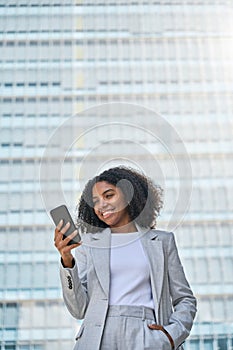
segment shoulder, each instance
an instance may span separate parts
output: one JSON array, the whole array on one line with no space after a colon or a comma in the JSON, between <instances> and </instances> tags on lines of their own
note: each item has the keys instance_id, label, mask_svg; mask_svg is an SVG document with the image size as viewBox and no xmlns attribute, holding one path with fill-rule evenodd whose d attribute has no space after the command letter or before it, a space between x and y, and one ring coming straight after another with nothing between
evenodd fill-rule
<instances>
[{"instance_id":1,"label":"shoulder","mask_svg":"<svg viewBox=\"0 0 233 350\"><path fill-rule=\"evenodd\" d=\"M146 236L150 239L155 240L162 242L163 246L167 249L174 248L172 247L176 246L174 233L170 231L168 231L157 229L151 229L150 231L149 229L148 236Z\"/></svg>"},{"instance_id":2,"label":"shoulder","mask_svg":"<svg viewBox=\"0 0 233 350\"><path fill-rule=\"evenodd\" d=\"M152 229L147 233L152 236L153 236L158 239L161 240L170 241L168 240L174 239L174 234L173 232L157 229Z\"/></svg>"},{"instance_id":3,"label":"shoulder","mask_svg":"<svg viewBox=\"0 0 233 350\"><path fill-rule=\"evenodd\" d=\"M94 233L90 232L84 233L81 234L81 241L85 244L83 245L87 244L87 245L93 241L94 240L101 238L102 232L101 230L100 232Z\"/></svg>"}]
</instances>

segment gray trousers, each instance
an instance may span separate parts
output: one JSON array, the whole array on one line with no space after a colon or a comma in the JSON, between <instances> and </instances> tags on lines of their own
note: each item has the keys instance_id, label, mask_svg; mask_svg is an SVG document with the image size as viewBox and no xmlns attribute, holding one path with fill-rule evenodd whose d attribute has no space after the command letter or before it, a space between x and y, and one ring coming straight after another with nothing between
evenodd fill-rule
<instances>
[{"instance_id":1,"label":"gray trousers","mask_svg":"<svg viewBox=\"0 0 233 350\"><path fill-rule=\"evenodd\" d=\"M171 350L170 342L164 333L158 330L152 330L148 328L148 324L152 324L156 322L153 310L145 307L137 306L131 306L118 305L114 306L110 306L108 312L104 331L101 343L100 350L166 350Z\"/></svg>"}]
</instances>

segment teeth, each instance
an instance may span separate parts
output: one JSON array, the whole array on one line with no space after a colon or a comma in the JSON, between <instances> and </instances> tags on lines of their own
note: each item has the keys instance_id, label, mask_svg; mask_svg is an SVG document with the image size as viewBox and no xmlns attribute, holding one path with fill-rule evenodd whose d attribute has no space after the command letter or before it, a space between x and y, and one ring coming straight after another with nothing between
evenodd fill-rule
<instances>
[{"instance_id":1,"label":"teeth","mask_svg":"<svg viewBox=\"0 0 233 350\"><path fill-rule=\"evenodd\" d=\"M104 217L112 213L114 211L110 210L108 211L106 211L101 214L104 216Z\"/></svg>"}]
</instances>

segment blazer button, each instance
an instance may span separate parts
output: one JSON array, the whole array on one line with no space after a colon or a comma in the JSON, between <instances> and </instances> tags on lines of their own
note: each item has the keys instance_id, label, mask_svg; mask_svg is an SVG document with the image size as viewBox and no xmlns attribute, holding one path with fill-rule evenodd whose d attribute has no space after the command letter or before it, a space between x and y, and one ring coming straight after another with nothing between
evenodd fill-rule
<instances>
[{"instance_id":1,"label":"blazer button","mask_svg":"<svg viewBox=\"0 0 233 350\"><path fill-rule=\"evenodd\" d=\"M70 276L67 276L68 284L68 288L71 289L72 289L72 280Z\"/></svg>"}]
</instances>

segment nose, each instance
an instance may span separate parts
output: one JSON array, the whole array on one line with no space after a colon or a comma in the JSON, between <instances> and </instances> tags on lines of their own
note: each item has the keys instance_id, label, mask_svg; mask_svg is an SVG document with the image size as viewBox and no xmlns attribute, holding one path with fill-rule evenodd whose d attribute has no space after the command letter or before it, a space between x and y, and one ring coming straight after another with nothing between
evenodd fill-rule
<instances>
[{"instance_id":1,"label":"nose","mask_svg":"<svg viewBox=\"0 0 233 350\"><path fill-rule=\"evenodd\" d=\"M102 210L102 209L106 208L107 204L108 205L106 201L105 202L104 198L100 198L98 201L97 208L98 206L98 210Z\"/></svg>"}]
</instances>

